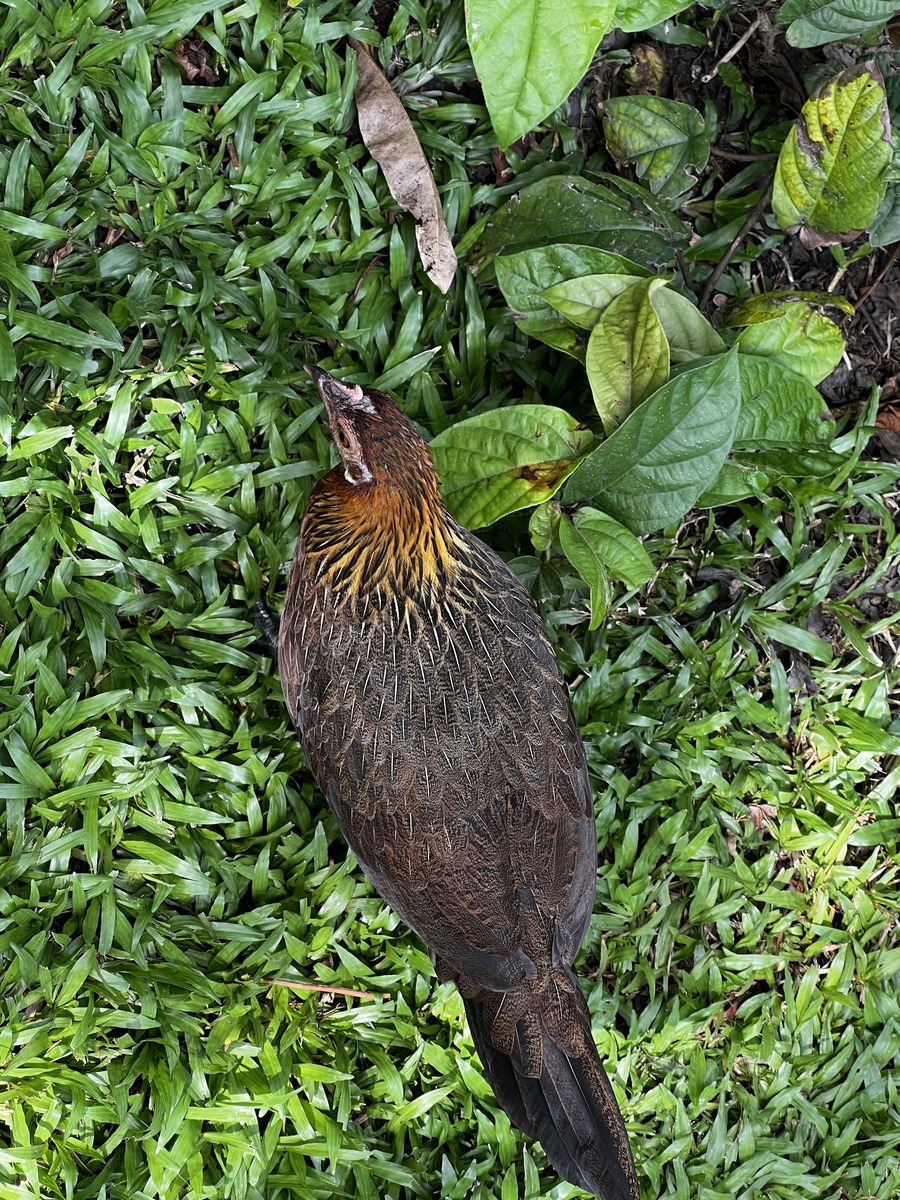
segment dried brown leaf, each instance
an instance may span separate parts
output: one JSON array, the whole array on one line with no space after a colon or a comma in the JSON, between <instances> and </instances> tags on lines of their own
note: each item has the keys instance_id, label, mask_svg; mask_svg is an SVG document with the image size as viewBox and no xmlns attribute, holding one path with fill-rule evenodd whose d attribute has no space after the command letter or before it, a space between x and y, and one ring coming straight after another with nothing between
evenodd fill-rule
<instances>
[{"instance_id":1,"label":"dried brown leaf","mask_svg":"<svg viewBox=\"0 0 900 1200\"><path fill-rule=\"evenodd\" d=\"M217 74L207 65L208 57L204 44L197 33L194 41L185 39L176 44L172 51L175 61L181 70L183 79L185 83L213 86L218 82Z\"/></svg>"},{"instance_id":2,"label":"dried brown leaf","mask_svg":"<svg viewBox=\"0 0 900 1200\"><path fill-rule=\"evenodd\" d=\"M359 79L355 92L360 130L365 144L381 168L391 193L400 206L411 213L417 222L416 235L421 260L426 273L443 294L449 290L455 273L457 260L443 216L440 200L431 170L402 103L364 45L351 38L351 43L357 54Z\"/></svg>"},{"instance_id":3,"label":"dried brown leaf","mask_svg":"<svg viewBox=\"0 0 900 1200\"><path fill-rule=\"evenodd\" d=\"M766 803L756 804L751 802L748 806L750 815L756 829L761 831L777 818L778 810L776 806Z\"/></svg>"},{"instance_id":4,"label":"dried brown leaf","mask_svg":"<svg viewBox=\"0 0 900 1200\"><path fill-rule=\"evenodd\" d=\"M147 465L155 450L154 445L139 448L135 453L131 468L124 475L125 482L134 487L140 486L146 482Z\"/></svg>"},{"instance_id":5,"label":"dried brown leaf","mask_svg":"<svg viewBox=\"0 0 900 1200\"><path fill-rule=\"evenodd\" d=\"M505 156L498 146L492 149L492 159L495 172L495 179L497 186L501 186L507 182L511 178L513 173Z\"/></svg>"},{"instance_id":6,"label":"dried brown leaf","mask_svg":"<svg viewBox=\"0 0 900 1200\"><path fill-rule=\"evenodd\" d=\"M805 225L800 227L799 236L801 244L809 251L814 251L821 248L854 241L861 236L861 230L851 230L842 233L821 231Z\"/></svg>"},{"instance_id":7,"label":"dried brown leaf","mask_svg":"<svg viewBox=\"0 0 900 1200\"><path fill-rule=\"evenodd\" d=\"M874 424L879 428L892 433L900 433L900 408L893 406L883 406L880 410Z\"/></svg>"}]
</instances>

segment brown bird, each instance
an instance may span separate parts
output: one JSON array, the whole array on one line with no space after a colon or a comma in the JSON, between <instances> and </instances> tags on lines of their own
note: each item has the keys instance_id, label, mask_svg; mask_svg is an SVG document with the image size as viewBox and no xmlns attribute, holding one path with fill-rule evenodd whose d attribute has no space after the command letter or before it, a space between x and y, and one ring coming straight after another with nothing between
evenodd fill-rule
<instances>
[{"instance_id":1,"label":"brown bird","mask_svg":"<svg viewBox=\"0 0 900 1200\"><path fill-rule=\"evenodd\" d=\"M597 852L592 800L583 746L553 649L527 593L498 556L451 517L441 501L438 477L427 447L412 423L387 394L342 383L317 367L306 367L323 399L342 462L313 489L303 518L278 634L278 663L285 697L308 763L350 847L380 895L430 948L439 978L455 980L464 999L471 1032L490 1084L512 1123L540 1142L560 1176L606 1200L638 1200L638 1186L626 1130L592 1038L589 1011L572 967L587 928L595 895Z\"/></svg>"}]
</instances>

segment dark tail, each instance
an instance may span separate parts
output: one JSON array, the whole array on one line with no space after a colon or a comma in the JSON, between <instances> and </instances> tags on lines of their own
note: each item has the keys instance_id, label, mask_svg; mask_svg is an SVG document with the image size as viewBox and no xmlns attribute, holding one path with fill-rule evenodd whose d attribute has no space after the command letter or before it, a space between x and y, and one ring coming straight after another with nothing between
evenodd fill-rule
<instances>
[{"instance_id":1,"label":"dark tail","mask_svg":"<svg viewBox=\"0 0 900 1200\"><path fill-rule=\"evenodd\" d=\"M539 1009L535 1020L520 1021L516 1027L510 1054L496 1047L486 1026L492 1004L485 1005L485 993L464 1001L474 1043L495 1094L512 1122L531 1137L540 1142L559 1176L604 1200L639 1200L638 1182L623 1120L591 1035L588 1008L573 976L566 972L576 991L567 989L570 1012L544 1014ZM533 1034L540 1030L540 1047Z\"/></svg>"}]
</instances>

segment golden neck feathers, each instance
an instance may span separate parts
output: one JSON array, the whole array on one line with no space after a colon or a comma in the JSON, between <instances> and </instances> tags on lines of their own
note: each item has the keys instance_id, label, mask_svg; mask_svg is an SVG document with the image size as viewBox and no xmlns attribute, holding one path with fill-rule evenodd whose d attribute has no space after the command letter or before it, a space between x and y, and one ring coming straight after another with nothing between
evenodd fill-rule
<instances>
[{"instance_id":1,"label":"golden neck feathers","mask_svg":"<svg viewBox=\"0 0 900 1200\"><path fill-rule=\"evenodd\" d=\"M464 545L458 525L447 512L440 497L436 472L426 450L417 470L406 469L404 475L356 485L347 479L342 465L336 468L319 483L309 499L300 534L307 570L318 586L326 586L332 591L332 602L353 601L380 609L397 600L410 600L416 603L437 599L455 579Z\"/></svg>"}]
</instances>

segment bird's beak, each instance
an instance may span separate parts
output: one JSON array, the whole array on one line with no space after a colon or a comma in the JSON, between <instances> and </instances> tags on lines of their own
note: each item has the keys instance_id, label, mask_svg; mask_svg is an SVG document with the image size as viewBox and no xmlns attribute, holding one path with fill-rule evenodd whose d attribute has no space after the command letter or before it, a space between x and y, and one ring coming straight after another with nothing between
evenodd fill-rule
<instances>
[{"instance_id":1,"label":"bird's beak","mask_svg":"<svg viewBox=\"0 0 900 1200\"><path fill-rule=\"evenodd\" d=\"M349 385L335 378L317 366L306 364L305 369L313 380L330 416L337 411L353 408L365 408L365 398L362 388L358 385Z\"/></svg>"}]
</instances>

